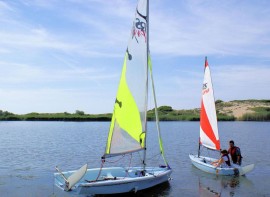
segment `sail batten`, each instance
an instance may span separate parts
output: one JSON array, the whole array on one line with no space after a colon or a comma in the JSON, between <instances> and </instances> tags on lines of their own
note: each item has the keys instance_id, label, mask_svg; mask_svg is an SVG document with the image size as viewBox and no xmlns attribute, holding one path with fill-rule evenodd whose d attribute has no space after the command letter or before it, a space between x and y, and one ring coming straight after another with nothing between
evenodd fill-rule
<instances>
[{"instance_id":1,"label":"sail batten","mask_svg":"<svg viewBox=\"0 0 270 197\"><path fill-rule=\"evenodd\" d=\"M206 57L205 62L204 79L203 83L202 96L201 104L200 121L200 144L210 149L216 150L220 150L220 144L218 132L216 111L214 95L212 82L210 70L207 59Z\"/></svg>"}]
</instances>

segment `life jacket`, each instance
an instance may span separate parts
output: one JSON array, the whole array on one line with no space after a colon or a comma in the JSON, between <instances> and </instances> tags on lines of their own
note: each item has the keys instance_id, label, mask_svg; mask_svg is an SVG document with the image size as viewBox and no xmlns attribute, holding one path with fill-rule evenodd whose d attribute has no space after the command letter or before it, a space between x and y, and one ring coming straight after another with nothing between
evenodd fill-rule
<instances>
[{"instance_id":1,"label":"life jacket","mask_svg":"<svg viewBox=\"0 0 270 197\"><path fill-rule=\"evenodd\" d=\"M225 154L221 157L227 157L227 161L224 160L227 165L230 166L231 166L230 159L228 155L229 154Z\"/></svg>"},{"instance_id":2,"label":"life jacket","mask_svg":"<svg viewBox=\"0 0 270 197\"><path fill-rule=\"evenodd\" d=\"M230 147L228 151L231 156L233 163L236 163L237 161L237 156L239 155L236 155L236 150L240 148L236 146L235 146L231 148ZM240 162L242 157L240 152L240 154Z\"/></svg>"}]
</instances>

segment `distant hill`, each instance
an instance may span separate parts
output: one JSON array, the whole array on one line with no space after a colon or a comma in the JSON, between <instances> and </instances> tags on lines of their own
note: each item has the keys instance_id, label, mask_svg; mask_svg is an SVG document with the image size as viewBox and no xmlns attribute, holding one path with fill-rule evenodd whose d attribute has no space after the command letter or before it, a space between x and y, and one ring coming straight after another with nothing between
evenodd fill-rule
<instances>
[{"instance_id":1,"label":"distant hill","mask_svg":"<svg viewBox=\"0 0 270 197\"><path fill-rule=\"evenodd\" d=\"M270 100L237 100L226 102L217 99L216 103L217 117L219 121L233 121L237 120L244 121L270 121ZM0 120L13 120L36 121L110 121L112 115L111 113L103 114L86 114L82 111L76 110L76 113L69 113L65 112L61 113L38 113L34 112L26 114L20 115L14 114L10 112L0 110ZM200 121L200 108L191 109L187 110L176 110L169 106L161 106L157 108L160 121ZM155 110L153 109L148 111L147 116L148 120L155 120Z\"/></svg>"},{"instance_id":2,"label":"distant hill","mask_svg":"<svg viewBox=\"0 0 270 197\"><path fill-rule=\"evenodd\" d=\"M226 102L217 99L216 103L217 117L219 121L232 121L236 120L245 121L270 121L270 100L237 100ZM158 108L160 120L167 121L173 120L177 120L198 121L200 118L200 108L198 108L187 110L175 110L168 106L162 106ZM149 119L154 119L154 110L150 110L148 114Z\"/></svg>"},{"instance_id":3,"label":"distant hill","mask_svg":"<svg viewBox=\"0 0 270 197\"><path fill-rule=\"evenodd\" d=\"M217 100L216 102L216 106L217 112L221 114L225 114L229 116L234 116L236 120L251 121L269 121L270 119L270 100L256 100L252 99L254 100L237 100L226 102L221 101L223 100Z\"/></svg>"}]
</instances>

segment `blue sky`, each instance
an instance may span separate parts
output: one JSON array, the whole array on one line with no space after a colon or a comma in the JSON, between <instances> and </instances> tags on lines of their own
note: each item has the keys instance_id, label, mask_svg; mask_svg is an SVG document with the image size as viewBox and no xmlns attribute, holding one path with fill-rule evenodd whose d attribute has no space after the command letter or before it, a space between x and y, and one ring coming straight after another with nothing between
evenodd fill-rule
<instances>
[{"instance_id":1,"label":"blue sky","mask_svg":"<svg viewBox=\"0 0 270 197\"><path fill-rule=\"evenodd\" d=\"M112 112L126 48L129 37L137 1L130 0L15 0L13 1L0 1L0 109L21 114L32 112L73 112L81 109L87 113L99 113ZM150 5L150 46L158 105L169 105L176 109L186 109L199 107L203 77L204 56L207 56L212 73L216 99L227 101L238 99L269 99L270 89L270 0L254 1L250 0L240 1L224 0L220 1L210 0L166 0L151 0ZM150 107L154 104L151 100Z\"/></svg>"}]
</instances>

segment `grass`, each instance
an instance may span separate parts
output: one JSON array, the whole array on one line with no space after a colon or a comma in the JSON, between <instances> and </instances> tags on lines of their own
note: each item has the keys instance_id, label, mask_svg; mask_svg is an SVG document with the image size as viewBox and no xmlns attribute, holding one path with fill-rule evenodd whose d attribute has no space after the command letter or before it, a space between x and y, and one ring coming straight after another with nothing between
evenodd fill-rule
<instances>
[{"instance_id":1,"label":"grass","mask_svg":"<svg viewBox=\"0 0 270 197\"><path fill-rule=\"evenodd\" d=\"M218 121L235 121L236 119L234 116L220 113L218 113L217 116Z\"/></svg>"},{"instance_id":2,"label":"grass","mask_svg":"<svg viewBox=\"0 0 270 197\"><path fill-rule=\"evenodd\" d=\"M268 99L263 99L259 100L255 99L249 99L245 100L234 100L230 102L238 102L243 103L244 102L248 102L253 103L251 102L255 103L253 102L261 103L265 103L269 104L270 102L270 100Z\"/></svg>"},{"instance_id":3,"label":"grass","mask_svg":"<svg viewBox=\"0 0 270 197\"><path fill-rule=\"evenodd\" d=\"M26 114L20 115L14 114L6 111L4 112L0 110L0 120L7 120L11 121L15 120L28 121L110 121L112 116L110 113L106 114L100 114L94 115L90 114L86 114L82 111L78 111L78 110L74 113L66 113L68 112L60 113L38 113L34 112ZM200 109L186 110L174 110L169 106L162 106L158 108L159 121L200 121ZM228 116L225 114L217 114L218 120L223 121L230 121L235 120L233 116ZM155 114L155 110L153 109L148 111L147 116L147 120L152 121L156 120Z\"/></svg>"},{"instance_id":4,"label":"grass","mask_svg":"<svg viewBox=\"0 0 270 197\"><path fill-rule=\"evenodd\" d=\"M0 120L13 120L32 121L110 121L111 119L112 114L100 114L96 115L86 114L81 114L73 113L75 114L65 113L38 113L32 112L34 113L30 113L22 115L11 114L5 115L1 115L1 112L0 115Z\"/></svg>"},{"instance_id":5,"label":"grass","mask_svg":"<svg viewBox=\"0 0 270 197\"><path fill-rule=\"evenodd\" d=\"M243 115L240 119L240 120L247 121L270 121L270 107L255 107L255 108L250 109L254 111L254 113L247 113Z\"/></svg>"},{"instance_id":6,"label":"grass","mask_svg":"<svg viewBox=\"0 0 270 197\"><path fill-rule=\"evenodd\" d=\"M34 112L26 114L20 115L14 114L10 112L0 110L0 120L12 120L35 121L111 121L112 113L102 114L85 114L83 111L77 110L73 113L69 113L65 112L61 113L38 113ZM161 106L157 108L160 121L200 121L200 109L198 108L187 110L175 110L170 106ZM252 102L264 104L264 106L269 106L270 100L257 100L252 99L248 100L237 100L229 102L224 102L221 100L216 100L217 116L218 121L234 121L237 119L232 115L232 111L223 112L223 107L228 107L233 105L232 102L236 102L239 104L248 102ZM254 111L253 113L249 113L245 114L237 120L250 121L270 121L270 107L255 107L250 109ZM153 109L148 111L147 116L147 120L151 121L155 120L155 110Z\"/></svg>"}]
</instances>

